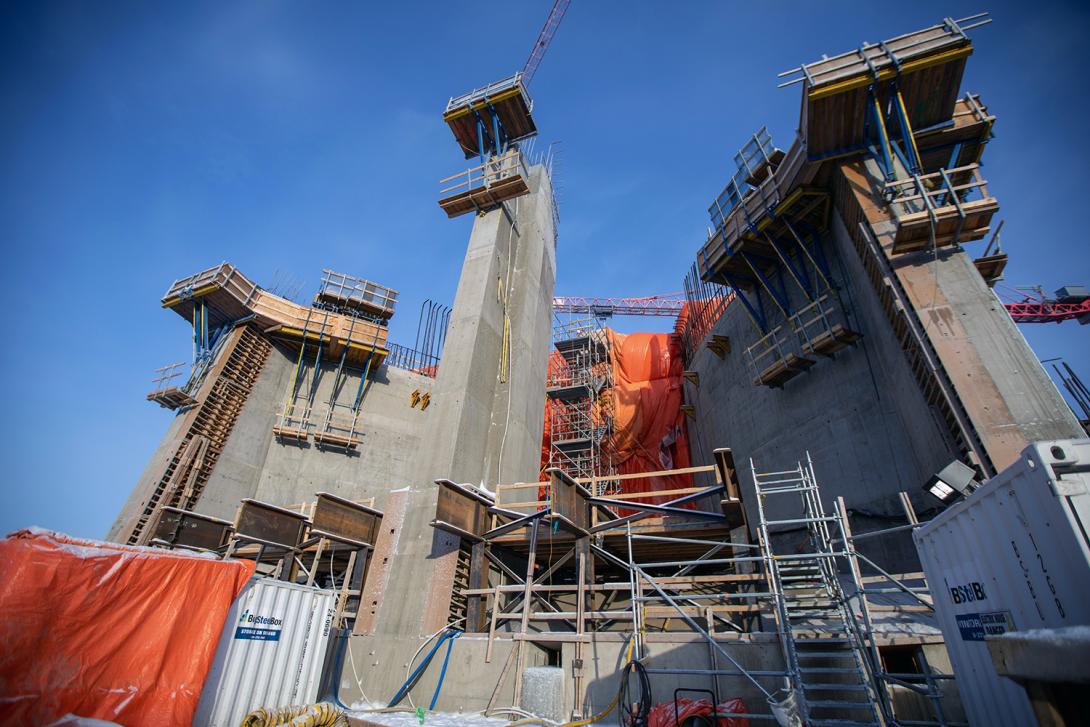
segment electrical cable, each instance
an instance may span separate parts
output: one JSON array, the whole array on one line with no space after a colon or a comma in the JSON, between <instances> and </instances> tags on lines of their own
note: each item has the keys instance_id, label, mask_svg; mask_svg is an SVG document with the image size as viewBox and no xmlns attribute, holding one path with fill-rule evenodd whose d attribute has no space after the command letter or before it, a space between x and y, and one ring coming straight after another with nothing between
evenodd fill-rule
<instances>
[{"instance_id":1,"label":"electrical cable","mask_svg":"<svg viewBox=\"0 0 1090 727\"><path fill-rule=\"evenodd\" d=\"M418 678L427 667L435 653L444 642L452 638L459 632L451 631L447 631L437 640L435 644L422 661L410 675L394 696L388 703L387 707L393 707L405 697Z\"/></svg>"},{"instance_id":2,"label":"electrical cable","mask_svg":"<svg viewBox=\"0 0 1090 727\"><path fill-rule=\"evenodd\" d=\"M353 675L362 698L367 703L371 703L370 698L366 695L362 686L362 681L355 666L355 662L351 652L351 636L346 637L348 655Z\"/></svg>"},{"instance_id":3,"label":"electrical cable","mask_svg":"<svg viewBox=\"0 0 1090 727\"><path fill-rule=\"evenodd\" d=\"M455 625L465 620L464 616L446 624L444 627L430 635L421 645L414 654L407 666L406 671L406 683L408 683L410 676L410 672L416 659L432 640ZM412 702L411 689L406 694L410 703L415 709L415 704Z\"/></svg>"},{"instance_id":4,"label":"electrical cable","mask_svg":"<svg viewBox=\"0 0 1090 727\"><path fill-rule=\"evenodd\" d=\"M648 718L652 705L651 687L649 677L645 667L638 660L632 660L627 664L622 672L620 685L617 700L620 706L618 715L620 727L646 727ZM630 690L630 677L633 671L636 675L639 688L639 697L638 701L632 701Z\"/></svg>"}]
</instances>

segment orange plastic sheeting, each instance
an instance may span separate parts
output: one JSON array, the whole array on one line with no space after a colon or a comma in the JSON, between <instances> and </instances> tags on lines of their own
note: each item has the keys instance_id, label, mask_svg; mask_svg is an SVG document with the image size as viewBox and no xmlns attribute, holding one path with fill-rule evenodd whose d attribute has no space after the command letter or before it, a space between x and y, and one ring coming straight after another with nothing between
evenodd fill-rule
<instances>
[{"instance_id":1,"label":"orange plastic sheeting","mask_svg":"<svg viewBox=\"0 0 1090 727\"><path fill-rule=\"evenodd\" d=\"M692 700L682 697L677 699L676 715L674 703L658 703L650 710L647 721L648 727L675 727L679 724L684 724L685 720L692 717L709 717L713 712L711 703L708 699ZM729 714L748 714L748 707L742 699L736 698L718 705L715 711L716 715ZM716 716L717 727L750 727L749 718Z\"/></svg>"},{"instance_id":2,"label":"orange plastic sheeting","mask_svg":"<svg viewBox=\"0 0 1090 727\"><path fill-rule=\"evenodd\" d=\"M0 543L0 724L43 725L70 713L129 725L183 726L191 724L229 607L255 569L255 563L75 539L61 534L33 529L14 532Z\"/></svg>"},{"instance_id":3,"label":"orange plastic sheeting","mask_svg":"<svg viewBox=\"0 0 1090 727\"><path fill-rule=\"evenodd\" d=\"M676 335L657 333L621 334L606 328L610 345L614 382L614 431L611 444L618 473L625 474L690 467L690 456L685 417L680 408L683 402L682 383L684 368L680 340ZM622 480L624 492L652 492L690 487L692 483L691 475ZM672 498L647 498L651 504L659 504Z\"/></svg>"},{"instance_id":4,"label":"orange plastic sheeting","mask_svg":"<svg viewBox=\"0 0 1090 727\"><path fill-rule=\"evenodd\" d=\"M549 467L550 455L551 429L553 407L561 406L552 400L548 395L545 399L543 435L541 448L540 475L544 479L544 470ZM557 350L553 349L548 360L547 386L563 378L569 367L565 359Z\"/></svg>"}]
</instances>

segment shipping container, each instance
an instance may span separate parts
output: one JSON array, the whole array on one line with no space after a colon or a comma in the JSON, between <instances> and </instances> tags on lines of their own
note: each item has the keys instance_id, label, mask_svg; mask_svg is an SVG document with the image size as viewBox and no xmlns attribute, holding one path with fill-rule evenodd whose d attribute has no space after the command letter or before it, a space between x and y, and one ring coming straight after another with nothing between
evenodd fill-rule
<instances>
[{"instance_id":1,"label":"shipping container","mask_svg":"<svg viewBox=\"0 0 1090 727\"><path fill-rule=\"evenodd\" d=\"M247 585L233 604L221 634L215 658L202 692L194 724L203 727L236 727L250 711L261 707L273 709L295 704L310 704L316 700L334 613L336 592L264 578L253 578Z\"/></svg>"},{"instance_id":2,"label":"shipping container","mask_svg":"<svg viewBox=\"0 0 1090 727\"><path fill-rule=\"evenodd\" d=\"M919 529L914 534L961 695L972 725L1036 725L1033 710L1022 686L997 674L984 638L1007 632L1090 624L1090 546L1086 529L1090 522L1090 439L1039 442L1026 448L1016 462Z\"/></svg>"}]
</instances>

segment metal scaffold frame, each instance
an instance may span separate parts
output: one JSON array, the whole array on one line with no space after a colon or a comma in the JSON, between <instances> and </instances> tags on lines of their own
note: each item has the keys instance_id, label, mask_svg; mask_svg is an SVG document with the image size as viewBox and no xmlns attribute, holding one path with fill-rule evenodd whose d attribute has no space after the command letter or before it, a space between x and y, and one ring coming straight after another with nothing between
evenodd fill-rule
<instances>
[{"instance_id":1,"label":"metal scaffold frame","mask_svg":"<svg viewBox=\"0 0 1090 727\"><path fill-rule=\"evenodd\" d=\"M888 643L875 627L872 611L913 612L932 608L922 574L891 574L857 551L856 541L906 532L920 525L905 494L901 494L908 524L853 536L843 498L832 513L825 512L809 455L793 471L760 473L750 462L755 484L756 542L751 539L732 451L718 448L714 465L615 477L622 480L685 476L708 479L704 483L672 490L595 496L596 478L573 478L553 467L543 482L496 485L494 493L440 479L434 527L457 536L464 554L452 597L467 632L487 634L486 663L491 661L495 639L516 641L502 675L513 670L517 702L529 645L555 650L569 643L574 650L575 717L593 710L583 701L586 681L581 665L590 642L629 644L628 659L640 661L648 673L708 678L720 704L721 684L748 683L768 701L767 711L748 703L746 718L773 720L775 710L798 711L807 724L961 725L943 715L943 701L953 676L934 672L918 650L919 674L887 670L879 649ZM782 669L746 669L726 646L732 643L779 643L786 667ZM660 643L693 643L692 634L708 648L708 662L675 666L657 657ZM932 711L934 720L898 719L894 712L893 689L914 691ZM890 593L904 594L914 605L875 605L867 597L887 600ZM798 512L784 512L768 502L787 498Z\"/></svg>"},{"instance_id":2,"label":"metal scaffold frame","mask_svg":"<svg viewBox=\"0 0 1090 727\"><path fill-rule=\"evenodd\" d=\"M556 317L553 335L555 349L563 364L555 359L550 369L546 392L549 398L549 447L548 466L560 468L576 477L599 478L596 495L610 490L607 479L616 472L608 439L613 431L613 375L607 335L598 317L564 318Z\"/></svg>"}]
</instances>

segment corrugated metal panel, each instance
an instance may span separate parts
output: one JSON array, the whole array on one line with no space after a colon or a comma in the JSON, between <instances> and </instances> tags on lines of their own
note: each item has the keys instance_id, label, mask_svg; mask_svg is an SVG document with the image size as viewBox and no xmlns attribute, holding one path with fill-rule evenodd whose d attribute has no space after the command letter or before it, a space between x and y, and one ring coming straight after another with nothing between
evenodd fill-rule
<instances>
[{"instance_id":1,"label":"corrugated metal panel","mask_svg":"<svg viewBox=\"0 0 1090 727\"><path fill-rule=\"evenodd\" d=\"M194 724L215 727L236 727L248 712L261 707L276 708L293 704L307 704L315 701L335 606L335 592L256 577L250 581L233 605L222 633L214 662L203 691Z\"/></svg>"},{"instance_id":2,"label":"corrugated metal panel","mask_svg":"<svg viewBox=\"0 0 1090 727\"><path fill-rule=\"evenodd\" d=\"M1060 440L1028 446L1017 461L962 502L956 504L914 533L964 704L973 725L1026 725L1037 723L1023 688L996 673L983 636L1013 630L1063 627L1090 623L1090 544L1086 530L1090 524L1090 440Z\"/></svg>"}]
</instances>

